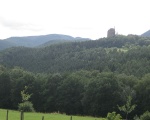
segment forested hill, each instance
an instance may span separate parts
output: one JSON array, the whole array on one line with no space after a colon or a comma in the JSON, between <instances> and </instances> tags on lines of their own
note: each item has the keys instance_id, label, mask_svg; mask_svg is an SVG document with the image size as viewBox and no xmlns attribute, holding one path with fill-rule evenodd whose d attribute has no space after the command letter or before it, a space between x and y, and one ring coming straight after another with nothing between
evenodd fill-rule
<instances>
[{"instance_id":1,"label":"forested hill","mask_svg":"<svg viewBox=\"0 0 150 120\"><path fill-rule=\"evenodd\" d=\"M118 36L111 38L102 38L98 40L91 41L77 42L67 43L52 45L42 48L35 48L17 47L11 48L0 52L0 64L2 64L9 67L19 66L27 70L34 72L45 72L49 73L49 72L53 73L60 72L71 72L83 69L84 70L99 70L100 72L105 71L107 72L110 71L118 73L124 73L128 75L133 75L141 77L142 75L150 72L150 66L149 68L150 62L150 39L142 37L132 35L128 36L122 36L118 35Z\"/></svg>"},{"instance_id":2,"label":"forested hill","mask_svg":"<svg viewBox=\"0 0 150 120\"><path fill-rule=\"evenodd\" d=\"M44 35L34 36L18 37L12 37L2 40L0 40L0 50L1 50L12 47L17 46L32 47L36 47L41 46L39 47L47 46L53 44L67 42L79 41L83 41L90 40L89 38L73 37L68 35L56 34L50 34L48 35Z\"/></svg>"},{"instance_id":3,"label":"forested hill","mask_svg":"<svg viewBox=\"0 0 150 120\"><path fill-rule=\"evenodd\" d=\"M147 31L140 36L146 37L150 37L150 30Z\"/></svg>"},{"instance_id":4,"label":"forested hill","mask_svg":"<svg viewBox=\"0 0 150 120\"><path fill-rule=\"evenodd\" d=\"M3 49L9 48L17 45L13 43L11 43L9 42L4 40L0 40L0 50L5 50Z\"/></svg>"}]
</instances>

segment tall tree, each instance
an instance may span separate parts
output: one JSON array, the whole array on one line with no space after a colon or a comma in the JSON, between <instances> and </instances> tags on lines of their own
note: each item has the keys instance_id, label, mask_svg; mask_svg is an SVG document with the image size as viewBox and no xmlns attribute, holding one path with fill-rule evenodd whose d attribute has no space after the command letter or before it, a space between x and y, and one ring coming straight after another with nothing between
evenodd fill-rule
<instances>
[{"instance_id":1,"label":"tall tree","mask_svg":"<svg viewBox=\"0 0 150 120\"><path fill-rule=\"evenodd\" d=\"M124 112L126 116L126 120L128 119L128 114L130 113L135 109L136 105L131 103L132 101L132 97L130 96L129 95L125 105L121 106L118 106L118 108L119 110Z\"/></svg>"},{"instance_id":2,"label":"tall tree","mask_svg":"<svg viewBox=\"0 0 150 120\"><path fill-rule=\"evenodd\" d=\"M3 108L12 108L11 99L11 81L8 73L4 72L0 74L0 107Z\"/></svg>"},{"instance_id":3,"label":"tall tree","mask_svg":"<svg viewBox=\"0 0 150 120\"><path fill-rule=\"evenodd\" d=\"M69 77L65 79L60 85L57 90L58 90L57 93L57 106L59 111L61 112L65 112L67 114L82 114L82 102L81 104L83 90L84 88L82 83L81 85L81 82L75 77Z\"/></svg>"},{"instance_id":4,"label":"tall tree","mask_svg":"<svg viewBox=\"0 0 150 120\"><path fill-rule=\"evenodd\" d=\"M117 109L116 105L120 102L120 92L119 94L120 89L121 89L117 80L116 79L115 75L112 73L101 73L96 77L98 78L93 79L89 84L86 89L83 100L84 110L85 113L88 114L95 116L106 116L108 112L112 112L116 110Z\"/></svg>"},{"instance_id":5,"label":"tall tree","mask_svg":"<svg viewBox=\"0 0 150 120\"><path fill-rule=\"evenodd\" d=\"M137 97L137 106L138 104L137 108L137 112L138 114L142 114L146 111L150 111L150 93L149 95L150 91L150 74L147 74L143 77L142 78L138 83L136 87Z\"/></svg>"},{"instance_id":6,"label":"tall tree","mask_svg":"<svg viewBox=\"0 0 150 120\"><path fill-rule=\"evenodd\" d=\"M60 75L62 74L57 73L55 74L51 75L53 74L48 75L47 80L44 85L44 91L42 92L43 96L44 104L44 111L53 112L59 111L58 110L56 106L57 102L56 103L57 95L57 90L60 84L60 83L63 79L64 78Z\"/></svg>"}]
</instances>

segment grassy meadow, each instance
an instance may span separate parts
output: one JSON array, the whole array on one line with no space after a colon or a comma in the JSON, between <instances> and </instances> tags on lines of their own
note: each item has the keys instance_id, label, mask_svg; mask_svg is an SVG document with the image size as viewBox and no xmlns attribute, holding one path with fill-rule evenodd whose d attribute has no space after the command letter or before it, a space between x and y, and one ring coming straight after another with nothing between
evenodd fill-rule
<instances>
[{"instance_id":1,"label":"grassy meadow","mask_svg":"<svg viewBox=\"0 0 150 120\"><path fill-rule=\"evenodd\" d=\"M44 120L70 120L70 116L63 114L51 113L47 114L49 113L31 113L25 112L24 115L24 120L42 120L42 116L44 116ZM9 110L9 113L8 120L20 120L20 112L16 111ZM72 116L72 120L104 120L106 119L91 117L75 116ZM6 116L7 110L1 109L0 110L0 120L6 120Z\"/></svg>"}]
</instances>

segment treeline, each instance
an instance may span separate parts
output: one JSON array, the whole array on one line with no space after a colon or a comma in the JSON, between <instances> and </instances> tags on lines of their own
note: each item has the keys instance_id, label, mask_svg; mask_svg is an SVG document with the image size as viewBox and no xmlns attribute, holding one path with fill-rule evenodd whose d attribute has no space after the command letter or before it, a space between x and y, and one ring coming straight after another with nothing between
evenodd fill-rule
<instances>
[{"instance_id":1,"label":"treeline","mask_svg":"<svg viewBox=\"0 0 150 120\"><path fill-rule=\"evenodd\" d=\"M22 102L21 93L20 93L26 85L28 87L27 92L32 95L30 100L33 104L36 111L41 112L57 112L69 114L87 115L98 116L106 116L107 112L119 111L117 105L121 106L125 104L128 96L130 96L133 98L132 103L137 105L134 111L131 115L139 115L144 113L145 111L150 110L150 99L149 101L150 95L150 74L145 74L142 78L138 78L134 75L129 76L125 74L118 74L110 72L100 72L96 70L90 71L83 70L69 73L70 72L59 74L61 73L47 74L34 74L17 67L13 68L14 69L9 69L1 65L0 68L0 108L13 109L18 109L18 104ZM121 113L123 116L125 114Z\"/></svg>"},{"instance_id":2,"label":"treeline","mask_svg":"<svg viewBox=\"0 0 150 120\"><path fill-rule=\"evenodd\" d=\"M0 64L2 64L8 67L20 66L26 70L36 73L52 73L61 72L59 73L68 72L72 72L80 70L97 70L101 72L107 72L124 73L128 75L134 75L140 77L142 77L144 73L145 74L150 72L150 67L148 67L150 64L149 57L150 59L150 39L148 38L136 36L130 35L132 36L118 36L111 38L102 38L98 40L93 41L77 42L68 43L53 45L47 47L41 48L27 48L23 47L11 48L0 52Z\"/></svg>"},{"instance_id":3,"label":"treeline","mask_svg":"<svg viewBox=\"0 0 150 120\"><path fill-rule=\"evenodd\" d=\"M74 114L98 116L106 116L107 113L115 111L119 112L117 105L121 106L126 103L128 96L132 96L132 103L137 105L137 106L131 116L143 114L145 111L150 110L150 88L150 39L148 38L131 35L127 36L118 36L111 38L103 38L94 41L76 42L53 45L42 48L35 48L17 47L8 49L0 52L0 108L14 109L18 109L18 104L22 102L20 91L21 92L27 85L28 93L32 95L30 100L33 104L36 111L43 112L59 112L69 114Z\"/></svg>"}]
</instances>

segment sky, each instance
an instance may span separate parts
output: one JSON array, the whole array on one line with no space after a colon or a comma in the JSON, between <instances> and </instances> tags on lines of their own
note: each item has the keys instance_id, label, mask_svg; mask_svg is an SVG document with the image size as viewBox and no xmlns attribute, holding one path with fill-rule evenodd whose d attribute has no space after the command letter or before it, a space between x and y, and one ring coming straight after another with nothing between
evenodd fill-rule
<instances>
[{"instance_id":1,"label":"sky","mask_svg":"<svg viewBox=\"0 0 150 120\"><path fill-rule=\"evenodd\" d=\"M116 32L123 35L134 34L140 35L150 29L150 0L0 0L0 39L4 39L9 37L18 36L31 36L36 35L57 34L61 34L70 35L74 37L82 37L86 38L97 39L102 38L107 36L107 29L115 27Z\"/></svg>"}]
</instances>

